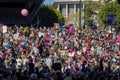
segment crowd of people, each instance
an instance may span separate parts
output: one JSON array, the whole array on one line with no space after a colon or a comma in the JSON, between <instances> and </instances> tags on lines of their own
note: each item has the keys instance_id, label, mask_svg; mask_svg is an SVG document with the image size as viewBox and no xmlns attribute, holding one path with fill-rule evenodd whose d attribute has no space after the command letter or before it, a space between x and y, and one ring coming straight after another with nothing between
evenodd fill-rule
<instances>
[{"instance_id":1,"label":"crowd of people","mask_svg":"<svg viewBox=\"0 0 120 80\"><path fill-rule=\"evenodd\" d=\"M117 36L119 36L115 29L110 28L110 29L106 27L106 28L97 29L95 30L87 28L88 29L79 30L78 28L71 26L73 25L67 25L69 26L64 26L60 29L49 28L43 27L37 28L29 27L15 26L11 27L11 26L7 27L7 32L5 33L0 32L0 80L120 80L120 43L118 39L117 41Z\"/></svg>"}]
</instances>

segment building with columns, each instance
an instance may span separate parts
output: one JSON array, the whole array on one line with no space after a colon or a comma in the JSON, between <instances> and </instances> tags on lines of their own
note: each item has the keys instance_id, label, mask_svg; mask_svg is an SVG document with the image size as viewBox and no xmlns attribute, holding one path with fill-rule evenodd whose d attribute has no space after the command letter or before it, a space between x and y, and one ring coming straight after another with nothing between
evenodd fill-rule
<instances>
[{"instance_id":1,"label":"building with columns","mask_svg":"<svg viewBox=\"0 0 120 80\"><path fill-rule=\"evenodd\" d=\"M65 18L68 18L69 14L72 14L77 12L77 10L78 12L80 8L79 1L80 0L54 0L53 4L52 4L54 8L61 12L62 14ZM81 8L83 8L83 5L81 5Z\"/></svg>"},{"instance_id":2,"label":"building with columns","mask_svg":"<svg viewBox=\"0 0 120 80\"><path fill-rule=\"evenodd\" d=\"M75 26L78 26L79 25L79 15L78 15L77 19L76 19L73 17L71 19L69 19L69 16L71 16L71 14L76 14L79 11L80 7L83 8L83 1L82 1L82 5L81 6L79 5L79 2L80 0L54 0L54 1L52 5L56 9L61 12L65 19L65 23L68 24L70 23L70 24L74 24ZM75 25L76 22L76 25ZM71 20L71 19L73 19ZM79 13L78 13L79 14Z\"/></svg>"},{"instance_id":3,"label":"building with columns","mask_svg":"<svg viewBox=\"0 0 120 80\"><path fill-rule=\"evenodd\" d=\"M80 7L80 3L80 0L58 0L54 0L53 4L52 4L54 8L61 12L63 16L67 18L69 14L72 14L78 12L76 11L80 11L78 10L81 8L79 7L84 8L83 2L86 0L82 0L81 1L82 1L82 5ZM91 0L94 1L103 1L101 0Z\"/></svg>"},{"instance_id":4,"label":"building with columns","mask_svg":"<svg viewBox=\"0 0 120 80\"><path fill-rule=\"evenodd\" d=\"M76 25L74 26L79 26L79 11L80 7L82 9L84 9L84 4L82 3L86 0L81 0L81 6L80 4L80 0L54 0L53 4L52 5L54 8L61 12L65 19L68 19L69 17L69 22L67 22L67 24L71 23ZM82 22L82 26L84 23L84 13L82 13L82 18L81 16ZM76 18L72 16L74 15L72 15L70 14L76 14L73 16L77 15L75 16L78 16ZM91 0L94 1L100 1L98 0Z\"/></svg>"},{"instance_id":5,"label":"building with columns","mask_svg":"<svg viewBox=\"0 0 120 80\"><path fill-rule=\"evenodd\" d=\"M84 9L84 3L83 5L84 1L88 1L86 0L81 0L81 6L80 4L80 0L54 0L54 3L53 1L52 6L56 9L61 12L65 19L69 19L68 18L72 20L73 21L69 21L71 24L71 22L75 24L77 22L76 26L77 25L78 27L79 23L79 18L80 20L79 15L79 9L81 9L79 8ZM82 26L84 23L84 14L85 16L84 12L82 12L82 17L81 15L82 22ZM104 2L104 0L91 0L94 1L99 1ZM74 18L76 17L73 17L73 15L70 14L75 14L74 16L75 16L76 15L77 17L77 19ZM111 0L108 2L114 1L116 0Z\"/></svg>"}]
</instances>

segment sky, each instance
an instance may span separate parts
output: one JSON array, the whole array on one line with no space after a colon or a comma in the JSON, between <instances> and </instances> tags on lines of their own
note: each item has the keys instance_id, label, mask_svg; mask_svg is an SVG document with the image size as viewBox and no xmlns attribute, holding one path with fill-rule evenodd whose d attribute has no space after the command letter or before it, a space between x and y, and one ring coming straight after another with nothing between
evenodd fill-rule
<instances>
[{"instance_id":1,"label":"sky","mask_svg":"<svg viewBox=\"0 0 120 80\"><path fill-rule=\"evenodd\" d=\"M54 1L52 0L45 0L44 4L45 3L46 4L50 4Z\"/></svg>"}]
</instances>

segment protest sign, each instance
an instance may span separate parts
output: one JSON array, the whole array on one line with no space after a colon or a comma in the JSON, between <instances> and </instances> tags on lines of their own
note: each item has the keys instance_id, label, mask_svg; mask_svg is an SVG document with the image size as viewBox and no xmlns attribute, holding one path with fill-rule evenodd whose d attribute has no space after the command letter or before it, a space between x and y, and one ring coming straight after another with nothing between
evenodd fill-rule
<instances>
[{"instance_id":1,"label":"protest sign","mask_svg":"<svg viewBox=\"0 0 120 80\"><path fill-rule=\"evenodd\" d=\"M3 28L3 33L6 33L7 31L7 26L5 25L1 28Z\"/></svg>"}]
</instances>

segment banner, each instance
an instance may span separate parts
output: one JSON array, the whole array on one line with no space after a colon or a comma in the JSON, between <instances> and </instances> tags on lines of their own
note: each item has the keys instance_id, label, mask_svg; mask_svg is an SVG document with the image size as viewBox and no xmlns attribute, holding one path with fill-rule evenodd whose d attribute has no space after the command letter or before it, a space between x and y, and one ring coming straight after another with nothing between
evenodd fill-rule
<instances>
[{"instance_id":1,"label":"banner","mask_svg":"<svg viewBox=\"0 0 120 80\"><path fill-rule=\"evenodd\" d=\"M56 29L60 29L60 24L58 23L54 23L53 28Z\"/></svg>"},{"instance_id":2,"label":"banner","mask_svg":"<svg viewBox=\"0 0 120 80\"><path fill-rule=\"evenodd\" d=\"M117 21L116 15L112 14L111 14L109 15L108 16L107 21L108 25L112 25L112 26L116 25L116 21Z\"/></svg>"}]
</instances>

